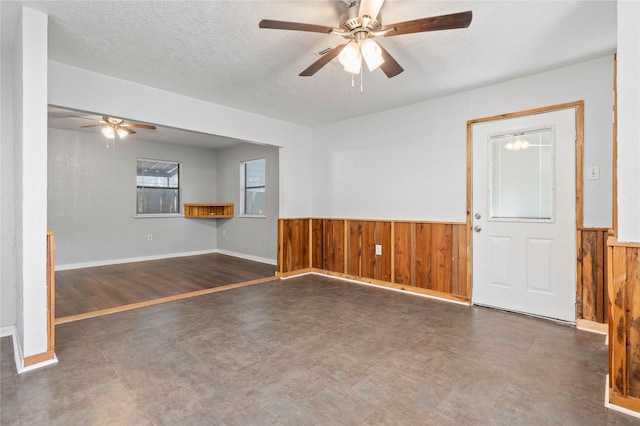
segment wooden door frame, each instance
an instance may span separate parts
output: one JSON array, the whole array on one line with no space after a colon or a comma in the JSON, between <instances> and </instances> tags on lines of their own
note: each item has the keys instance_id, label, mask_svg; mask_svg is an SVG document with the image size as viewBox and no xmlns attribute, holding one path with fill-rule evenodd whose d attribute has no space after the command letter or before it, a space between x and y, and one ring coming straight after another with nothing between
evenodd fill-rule
<instances>
[{"instance_id":1,"label":"wooden door frame","mask_svg":"<svg viewBox=\"0 0 640 426\"><path fill-rule=\"evenodd\" d=\"M584 126L584 101L578 101L554 105L475 119L467 120L467 191L466 210L467 240L468 244L467 253L467 286L470 299L473 305L472 281L473 277L472 264L473 257L472 242L472 212L473 178L472 171L473 157L473 125L480 123L520 117L573 108L575 112L575 175L575 202L576 224L575 234L576 244L576 252L579 248L578 231L583 228L583 148ZM577 273L577 265L574 266ZM576 285L576 293L579 286Z\"/></svg>"}]
</instances>

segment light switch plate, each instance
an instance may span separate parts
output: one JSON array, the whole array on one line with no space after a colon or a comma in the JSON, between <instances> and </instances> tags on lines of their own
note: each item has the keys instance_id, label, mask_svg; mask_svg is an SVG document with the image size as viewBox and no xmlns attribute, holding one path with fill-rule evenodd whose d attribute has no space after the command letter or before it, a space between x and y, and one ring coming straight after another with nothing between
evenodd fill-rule
<instances>
[{"instance_id":1,"label":"light switch plate","mask_svg":"<svg viewBox=\"0 0 640 426\"><path fill-rule=\"evenodd\" d=\"M376 243L375 250L375 254L377 255L381 255L382 253L382 246L377 244Z\"/></svg>"},{"instance_id":2,"label":"light switch plate","mask_svg":"<svg viewBox=\"0 0 640 426\"><path fill-rule=\"evenodd\" d=\"M599 180L600 178L600 173L599 166L589 166L587 172L587 176L588 180Z\"/></svg>"}]
</instances>

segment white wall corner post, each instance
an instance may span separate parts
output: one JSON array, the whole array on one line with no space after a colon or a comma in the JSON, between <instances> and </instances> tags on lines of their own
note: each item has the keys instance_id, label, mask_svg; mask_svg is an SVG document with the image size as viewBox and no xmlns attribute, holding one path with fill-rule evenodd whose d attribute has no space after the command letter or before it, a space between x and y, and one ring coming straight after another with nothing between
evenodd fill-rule
<instances>
[{"instance_id":1,"label":"white wall corner post","mask_svg":"<svg viewBox=\"0 0 640 426\"><path fill-rule=\"evenodd\" d=\"M618 117L617 127L618 145L618 242L640 242L640 176L640 123L638 119L640 115L640 82L638 78L640 71L640 29L637 24L637 20L640 15L640 3L631 1L619 1L618 6L618 51L617 55L618 69L617 73Z\"/></svg>"},{"instance_id":2,"label":"white wall corner post","mask_svg":"<svg viewBox=\"0 0 640 426\"><path fill-rule=\"evenodd\" d=\"M56 362L54 351L48 349L47 294L46 258L47 254L47 72L48 15L23 6L19 38L21 42L21 64L15 64L21 74L14 75L15 81L17 106L15 110L16 134L16 177L17 219L22 251L17 257L21 260L18 275L17 339L22 357L17 368L21 372Z\"/></svg>"}]
</instances>

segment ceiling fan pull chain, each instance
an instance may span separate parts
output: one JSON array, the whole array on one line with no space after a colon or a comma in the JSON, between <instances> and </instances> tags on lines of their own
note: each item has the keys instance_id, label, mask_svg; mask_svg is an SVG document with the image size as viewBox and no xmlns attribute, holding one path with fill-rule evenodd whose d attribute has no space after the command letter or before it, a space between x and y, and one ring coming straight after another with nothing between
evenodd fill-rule
<instances>
[{"instance_id":1,"label":"ceiling fan pull chain","mask_svg":"<svg viewBox=\"0 0 640 426\"><path fill-rule=\"evenodd\" d=\"M360 72L360 88L361 94L363 91L363 68L361 65Z\"/></svg>"}]
</instances>

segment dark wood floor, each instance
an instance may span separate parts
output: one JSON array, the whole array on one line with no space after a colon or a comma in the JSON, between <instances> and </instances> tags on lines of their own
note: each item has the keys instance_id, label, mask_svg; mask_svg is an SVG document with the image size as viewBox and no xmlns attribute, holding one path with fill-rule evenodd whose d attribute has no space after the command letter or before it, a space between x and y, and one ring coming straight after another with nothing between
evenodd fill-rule
<instances>
[{"instance_id":1,"label":"dark wood floor","mask_svg":"<svg viewBox=\"0 0 640 426\"><path fill-rule=\"evenodd\" d=\"M222 286L250 281L274 276L275 266L216 253L203 255L94 267L55 272L56 286L56 318L62 318L143 302L179 295Z\"/></svg>"}]
</instances>

